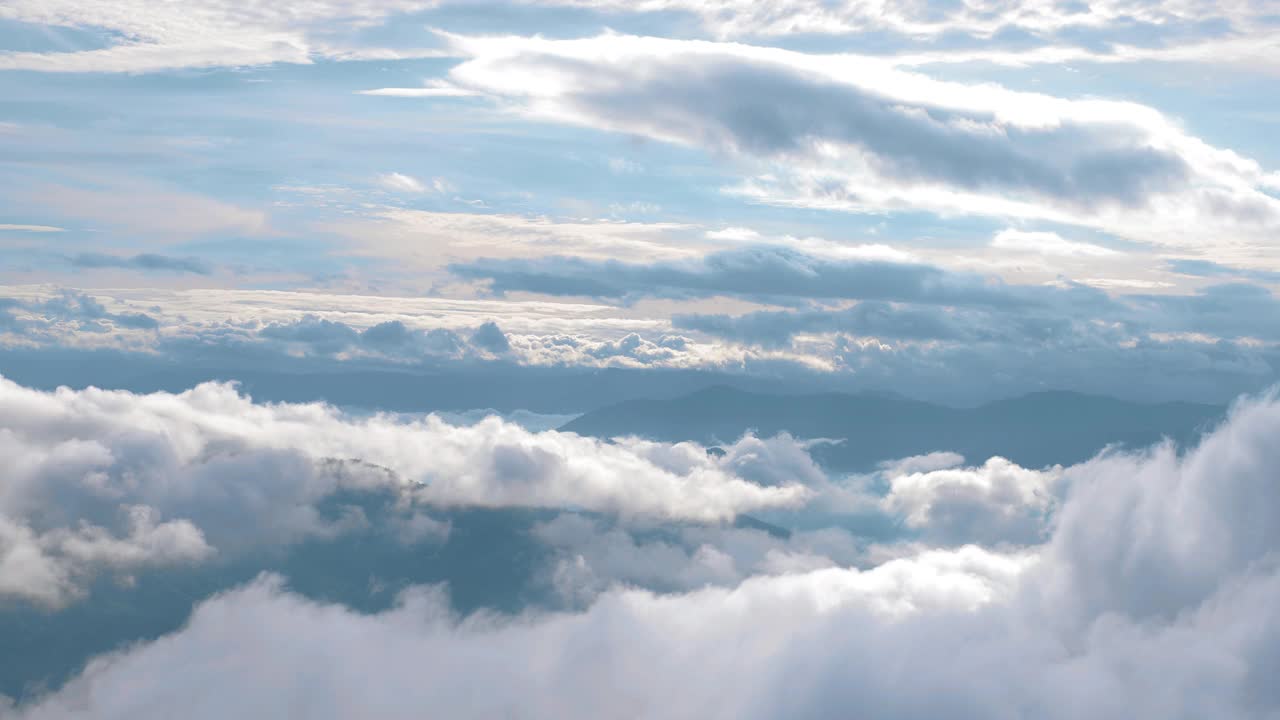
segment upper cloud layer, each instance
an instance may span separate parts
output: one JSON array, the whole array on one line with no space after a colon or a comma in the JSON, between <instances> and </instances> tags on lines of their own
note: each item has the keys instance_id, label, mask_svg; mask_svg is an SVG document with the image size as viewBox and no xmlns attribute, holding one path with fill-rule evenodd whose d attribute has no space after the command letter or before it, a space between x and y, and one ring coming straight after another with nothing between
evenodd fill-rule
<instances>
[{"instance_id":1,"label":"upper cloud layer","mask_svg":"<svg viewBox=\"0 0 1280 720\"><path fill-rule=\"evenodd\" d=\"M313 56L344 57L352 51L326 42L324 36L345 24L359 26L376 25L390 15L432 8L434 0L376 0L372 2L345 0L324 0L320 2L284 2L250 6L224 0L205 0L173 7L143 1L105 4L72 0L19 0L0 7L0 18L54 26L103 28L116 35L118 42L105 48L60 52L0 52L0 68L66 72L145 72L177 68L243 66L279 62L310 63Z\"/></svg>"},{"instance_id":2,"label":"upper cloud layer","mask_svg":"<svg viewBox=\"0 0 1280 720\"><path fill-rule=\"evenodd\" d=\"M470 58L449 72L456 85L509 101L530 115L723 151L759 163L736 193L759 201L864 212L921 209L939 213L1047 219L1096 227L1136 239L1165 244L1200 245L1219 231L1239 236L1237 243L1266 243L1280 223L1280 202L1263 191L1278 182L1254 161L1190 136L1173 120L1145 105L1103 100L1070 100L982 85L938 81L867 58L811 55L741 45L607 35L583 40L451 37L456 50Z\"/></svg>"}]
</instances>

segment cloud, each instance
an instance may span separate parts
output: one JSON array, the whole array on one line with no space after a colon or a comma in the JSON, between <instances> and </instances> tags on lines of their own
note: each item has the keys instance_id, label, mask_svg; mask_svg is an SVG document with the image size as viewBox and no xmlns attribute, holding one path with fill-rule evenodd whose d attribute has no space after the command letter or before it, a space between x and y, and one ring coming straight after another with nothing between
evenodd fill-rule
<instances>
[{"instance_id":1,"label":"cloud","mask_svg":"<svg viewBox=\"0 0 1280 720\"><path fill-rule=\"evenodd\" d=\"M1177 41L1179 30L1211 21L1227 19L1235 27L1255 28L1262 19L1258 8L1247 6L1192 5L1175 11L1150 0L1124 0L1095 5L1070 3L1046 5L1025 2L931 3L890 2L876 5L853 1L783 0L764 6L745 0L659 0L637 4L613 0L553 0L553 4L592 8L614 12L686 12L695 15L707 29L721 37L808 34L857 34L887 31L912 39L935 39L939 36L965 35L997 42L1010 35L1025 39L1028 35L1048 39L1067 29L1094 31L1105 39L1109 30L1140 28L1150 32L1167 25L1166 32ZM1216 33L1206 27L1201 31L1209 37Z\"/></svg>"},{"instance_id":2,"label":"cloud","mask_svg":"<svg viewBox=\"0 0 1280 720\"><path fill-rule=\"evenodd\" d=\"M16 224L0 224L0 231L20 232L41 233L52 233L65 232L64 228L42 225Z\"/></svg>"},{"instance_id":3,"label":"cloud","mask_svg":"<svg viewBox=\"0 0 1280 720\"><path fill-rule=\"evenodd\" d=\"M439 51L416 49L400 52L366 47L348 48L333 42L338 39L335 29L375 27L390 16L427 9L435 4L429 0L384 0L373 3L332 0L317 3L287 2L248 9L227 0L204 0L176 9L136 0L105 7L76 0L18 0L0 11L6 19L49 26L98 28L110 32L115 42L102 49L53 52L9 51L0 54L0 68L54 72L150 72L182 68L250 66L281 62L307 64L315 57L345 59L438 56Z\"/></svg>"},{"instance_id":4,"label":"cloud","mask_svg":"<svg viewBox=\"0 0 1280 720\"><path fill-rule=\"evenodd\" d=\"M125 507L129 527L124 537L115 537L108 529L84 522L73 528L58 528L38 534L26 525L12 521L0 513L0 601L16 598L56 609L84 594L84 583L103 570L125 574L140 569L197 563L208 559L214 552L198 528L186 519L157 523L154 509L143 505Z\"/></svg>"},{"instance_id":5,"label":"cloud","mask_svg":"<svg viewBox=\"0 0 1280 720\"><path fill-rule=\"evenodd\" d=\"M480 93L444 84L436 86L420 87L391 87L371 89L358 91L360 95L390 97L421 98L452 97L463 97L476 96Z\"/></svg>"},{"instance_id":6,"label":"cloud","mask_svg":"<svg viewBox=\"0 0 1280 720\"><path fill-rule=\"evenodd\" d=\"M406 534L440 533L440 528L413 514L424 507L571 507L628 516L717 522L754 509L798 504L808 496L794 458L751 456L732 450L721 458L691 444L667 445L631 439L608 443L555 432L532 433L493 416L468 426L453 426L434 416L407 420L384 415L351 418L325 405L256 404L227 385L207 384L177 395L94 390L39 392L0 378L0 450L11 460L0 496L0 516L5 522L0 564L8 570L0 591L55 604L68 601L96 569L207 559L213 552L241 554L343 533L366 523L363 512L354 506L334 517L322 513L319 504L339 492L389 493L398 500ZM120 506L131 508L122 520ZM742 448L758 442L744 438Z\"/></svg>"},{"instance_id":7,"label":"cloud","mask_svg":"<svg viewBox=\"0 0 1280 720\"><path fill-rule=\"evenodd\" d=\"M1076 624L1108 612L1138 619L1171 619L1182 613L1212 614L1250 595L1250 583L1269 584L1268 596L1275 597L1278 579L1273 556L1280 540L1276 516L1280 507L1274 499L1275 468L1280 466L1280 449L1270 438L1280 425L1280 404L1274 392L1259 401L1239 403L1226 423L1185 455L1168 442L1141 454L1104 456L1086 464L1067 469L1064 476L1072 491L1060 510L1049 552L1045 601ZM1072 589L1056 603L1048 594L1066 586Z\"/></svg>"},{"instance_id":8,"label":"cloud","mask_svg":"<svg viewBox=\"0 0 1280 720\"><path fill-rule=\"evenodd\" d=\"M769 39L828 35L874 39L859 45L900 65L981 62L1020 67L1042 63L1120 63L1149 61L1239 64L1251 70L1265 72L1274 61L1273 20L1257 5L1188 4L1174 9L1153 0L1123 0L1104 3L1062 3L1010 2L928 3L892 2L873 4L858 1L782 0L764 5L746 0L658 0L634 4L617 0L554 0L555 4L612 13L686 13L716 38L754 38Z\"/></svg>"},{"instance_id":9,"label":"cloud","mask_svg":"<svg viewBox=\"0 0 1280 720\"><path fill-rule=\"evenodd\" d=\"M387 190L398 193L422 194L429 193L446 193L454 190L453 186L443 178L437 177L425 182L412 176L396 172L379 175L377 179L378 184Z\"/></svg>"},{"instance_id":10,"label":"cloud","mask_svg":"<svg viewBox=\"0 0 1280 720\"><path fill-rule=\"evenodd\" d=\"M1267 284L1280 284L1280 272L1265 270L1233 267L1207 260L1191 258L1174 258L1166 261L1166 265L1171 272L1196 277L1207 277L1212 278L1219 277L1234 278Z\"/></svg>"},{"instance_id":11,"label":"cloud","mask_svg":"<svg viewBox=\"0 0 1280 720\"><path fill-rule=\"evenodd\" d=\"M1003 250L1034 253L1053 256L1098 258L1120 255L1117 251L1091 244L1069 241L1052 232L1034 231L1025 231L1009 228L998 232L991 242L992 247Z\"/></svg>"},{"instance_id":12,"label":"cloud","mask_svg":"<svg viewBox=\"0 0 1280 720\"><path fill-rule=\"evenodd\" d=\"M303 712L313 717L410 717L426 706L459 718L518 713L528 717L584 718L619 714L722 718L826 717L852 706L866 718L937 717L1268 717L1280 704L1272 686L1275 644L1280 637L1280 576L1273 560L1278 530L1274 467L1279 460L1280 402L1268 397L1241 404L1225 425L1185 454L1168 445L1140 454L1108 455L1066 471L1070 484L1051 535L1041 548L1009 554L976 547L912 552L867 569L833 567L754 576L736 585L669 594L622 588L605 591L581 611L456 619L438 590L420 589L403 595L399 607L373 616L303 599L270 576L201 604L184 630L97 660L65 688L11 714L21 718L127 717L142 706L159 715L266 716ZM482 698L459 692L478 677L490 682ZM582 528L561 527L544 531L564 538ZM713 574L718 562L708 555L701 566Z\"/></svg>"},{"instance_id":13,"label":"cloud","mask_svg":"<svg viewBox=\"0 0 1280 720\"><path fill-rule=\"evenodd\" d=\"M361 330L344 323L307 313L294 321L275 322L259 328L246 328L241 332L230 332L219 338L216 333L202 337L198 335L186 341L207 344L219 341L229 349L237 348L260 353L274 350L283 355L341 359L345 361L360 359L373 361L382 360L400 364L432 361L468 361L491 355L502 355L511 349L504 333L491 321L482 323L465 337L452 329L442 328L410 328L401 321L385 321Z\"/></svg>"},{"instance_id":14,"label":"cloud","mask_svg":"<svg viewBox=\"0 0 1280 720\"><path fill-rule=\"evenodd\" d=\"M850 308L841 310L758 311L737 316L701 314L677 314L672 317L673 326L682 330L696 331L749 343L757 343L772 347L787 346L797 334L842 332L888 340L929 340L972 341L997 339L1002 332L997 323L988 313L946 310L931 307L888 303L880 301L862 301Z\"/></svg>"},{"instance_id":15,"label":"cloud","mask_svg":"<svg viewBox=\"0 0 1280 720\"><path fill-rule=\"evenodd\" d=\"M888 476L889 491L880 502L887 512L901 514L907 527L922 531L929 540L946 543L973 542L988 545L1004 542L1036 544L1046 527L1046 521L1055 499L1055 485L1062 468L1053 468L1043 471L1025 469L1001 457L992 457L979 467L904 471L898 468Z\"/></svg>"},{"instance_id":16,"label":"cloud","mask_svg":"<svg viewBox=\"0 0 1280 720\"><path fill-rule=\"evenodd\" d=\"M615 131L726 153L760 165L732 193L759 202L859 212L921 210L942 214L1041 219L1102 229L1120 236L1155 244L1203 247L1207 235L1244 251L1251 242L1266 243L1280 224L1280 202L1265 192L1270 175L1255 161L1187 134L1175 121L1144 105L1095 99L1071 100L983 85L939 81L868 58L813 55L735 44L608 35L576 40L449 36L456 51L470 58L449 71L452 83L511 102L533 117Z\"/></svg>"},{"instance_id":17,"label":"cloud","mask_svg":"<svg viewBox=\"0 0 1280 720\"><path fill-rule=\"evenodd\" d=\"M507 353L511 347L508 339L495 322L489 321L484 323L472 334L471 341L475 346L495 354Z\"/></svg>"},{"instance_id":18,"label":"cloud","mask_svg":"<svg viewBox=\"0 0 1280 720\"><path fill-rule=\"evenodd\" d=\"M1156 330L1175 333L1204 333L1217 337L1275 342L1280 340L1280 301L1269 289L1246 282L1232 282L1207 286L1192 294L1182 295L1142 295L1133 297L1129 300L1137 309L1140 320Z\"/></svg>"},{"instance_id":19,"label":"cloud","mask_svg":"<svg viewBox=\"0 0 1280 720\"><path fill-rule=\"evenodd\" d=\"M77 349L122 352L109 358L81 359L72 373L48 381L117 383L136 374L96 364L162 366L190 380L260 376L262 372L319 373L475 371L458 392L480 394L479 405L508 408L490 390L476 391L477 378L563 378L595 368L652 369L654 383L665 372L707 372L706 383L780 378L811 389L846 390L914 388L914 396L939 402L969 404L1043 389L1069 389L1147 401L1170 399L1220 403L1275 382L1280 364L1277 300L1266 288L1237 284L1210 286L1190 294L1116 295L1062 281L1049 286L1015 285L917 263L883 265L802 255L788 267L789 251L770 248L719 257L710 262L623 264L613 276L609 263L538 264L543 285L587 279L637 306L522 300L423 298L232 290L115 289L91 294L29 286L10 288L13 297L0 305L0 342L67 363ZM755 310L738 315L676 312L668 319L644 316L650 308L638 304L648 295L688 298L722 295L791 306L789 310ZM498 325L509 349L498 353L474 343L473 335L487 321ZM789 297L778 292L844 295L886 293L914 301ZM563 412L581 410L588 397L538 407ZM378 399L400 410L408 407L384 387ZM350 387L334 387L343 402L360 404ZM513 280L513 289L536 287L498 263ZM281 400L329 397L322 393L278 396ZM547 400L546 394L520 392L519 397ZM43 364L33 354L13 362ZM178 368L203 368L204 375Z\"/></svg>"},{"instance_id":20,"label":"cloud","mask_svg":"<svg viewBox=\"0 0 1280 720\"><path fill-rule=\"evenodd\" d=\"M151 253L146 253L129 256L122 256L97 253L80 253L69 258L69 262L76 267L89 268L119 268L149 271L158 271L204 275L211 275L212 269L208 264L196 258L183 258Z\"/></svg>"},{"instance_id":21,"label":"cloud","mask_svg":"<svg viewBox=\"0 0 1280 720\"><path fill-rule=\"evenodd\" d=\"M64 324L73 332L102 333L112 329L122 329L152 331L159 327L159 321L150 315L136 312L111 312L93 296L76 291L64 290L57 294L37 300L8 299L10 330L26 335L49 332ZM12 310L21 310L26 317L19 319L12 315Z\"/></svg>"},{"instance_id":22,"label":"cloud","mask_svg":"<svg viewBox=\"0 0 1280 720\"><path fill-rule=\"evenodd\" d=\"M378 181L383 187L394 192L419 193L425 193L428 189L422 182L413 177L396 172L393 172L378 176Z\"/></svg>"},{"instance_id":23,"label":"cloud","mask_svg":"<svg viewBox=\"0 0 1280 720\"><path fill-rule=\"evenodd\" d=\"M941 304L1012 306L1035 302L1023 290L977 275L945 271L931 265L813 255L779 246L759 246L715 252L692 259L636 263L557 256L530 259L483 259L450 265L448 270L463 279L488 281L490 289L497 294L522 291L549 295L631 299L639 297L689 298L728 295L763 300L782 298L905 300Z\"/></svg>"},{"instance_id":24,"label":"cloud","mask_svg":"<svg viewBox=\"0 0 1280 720\"><path fill-rule=\"evenodd\" d=\"M679 235L691 226L672 222L650 223L495 214L437 212L380 206L370 218L336 222L328 226L335 232L348 237L363 251L396 257L399 261L437 269L443 260L462 260L479 256L498 257L540 257L549 253L565 253L597 258L654 258L689 257L698 253L698 249L681 246ZM422 253L423 243L430 243L431 253ZM437 192L448 192L447 186Z\"/></svg>"},{"instance_id":25,"label":"cloud","mask_svg":"<svg viewBox=\"0 0 1280 720\"><path fill-rule=\"evenodd\" d=\"M114 180L101 186L83 187L53 184L36 186L21 192L21 198L29 204L55 211L64 216L107 225L120 230L149 235L162 235L167 241L174 236L187 237L222 231L259 235L269 231L268 215L260 210L244 208L203 195L140 182Z\"/></svg>"},{"instance_id":26,"label":"cloud","mask_svg":"<svg viewBox=\"0 0 1280 720\"><path fill-rule=\"evenodd\" d=\"M775 531L746 527L698 526L689 525L654 529L631 528L578 514L565 513L534 527L531 535L554 550L543 581L551 585L557 596L570 607L583 607L607 591L621 587L641 588L662 592L690 591L709 586L732 587L754 575L779 575L852 564L867 558L861 542L847 531L832 528L801 532Z\"/></svg>"}]
</instances>

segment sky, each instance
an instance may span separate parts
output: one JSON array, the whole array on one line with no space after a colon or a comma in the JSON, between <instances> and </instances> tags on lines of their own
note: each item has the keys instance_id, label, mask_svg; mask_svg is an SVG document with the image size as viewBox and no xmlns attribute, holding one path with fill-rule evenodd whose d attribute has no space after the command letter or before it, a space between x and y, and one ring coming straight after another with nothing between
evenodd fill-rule
<instances>
[{"instance_id":1,"label":"sky","mask_svg":"<svg viewBox=\"0 0 1280 720\"><path fill-rule=\"evenodd\" d=\"M1280 143L1280 6L1273 0L114 0L6 0L0 4L0 639L0 720L303 717L614 718L1274 718L1280 715L1280 492ZM671 408L693 408L663 433L592 437L589 422L602 408L621 424ZM815 412L812 436L734 424L734 401L753 412ZM966 457L957 445L971 437L1004 445L998 455ZM885 448L838 434L874 423ZM1079 451L1131 417L1134 433ZM832 468L842 442L869 465ZM1022 423L1002 440L996 418ZM886 446L929 449L898 458Z\"/></svg>"},{"instance_id":2,"label":"sky","mask_svg":"<svg viewBox=\"0 0 1280 720\"><path fill-rule=\"evenodd\" d=\"M790 379L847 390L887 390L962 405L1038 390L1069 389L1148 400L1226 401L1276 380L1280 155L1273 142L1278 16L1266 1L1188 2L655 2L319 2L252 5L205 0L168 5L35 0L0 7L0 284L0 344L11 350L111 350L215 367L221 354L259 353L292 368L446 367L679 369Z\"/></svg>"}]
</instances>

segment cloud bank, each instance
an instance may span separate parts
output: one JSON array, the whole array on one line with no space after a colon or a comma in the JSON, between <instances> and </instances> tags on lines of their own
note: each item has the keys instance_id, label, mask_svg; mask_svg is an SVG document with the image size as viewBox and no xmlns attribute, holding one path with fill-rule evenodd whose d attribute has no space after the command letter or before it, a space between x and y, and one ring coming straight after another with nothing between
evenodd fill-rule
<instances>
[{"instance_id":1,"label":"cloud bank","mask_svg":"<svg viewBox=\"0 0 1280 720\"><path fill-rule=\"evenodd\" d=\"M731 192L759 202L859 212L924 210L942 214L1049 220L1092 227L1143 242L1199 248L1212 235L1216 244L1267 245L1280 221L1280 202L1268 193L1280 180L1253 160L1189 135L1176 121L1143 104L1096 99L1067 99L999 87L940 81L872 59L845 55L810 55L771 48L607 34L592 38L559 41L540 38L449 36L457 52L469 58L449 72L458 87L493 96L534 117L620 132L726 153L746 160L747 179Z\"/></svg>"},{"instance_id":2,"label":"cloud bank","mask_svg":"<svg viewBox=\"0 0 1280 720\"><path fill-rule=\"evenodd\" d=\"M750 510L798 505L810 495L804 483L819 475L811 459L787 437L764 442L748 437L718 456L692 444L669 445L631 439L608 443L552 431L533 433L493 416L467 426L450 425L435 415L412 420L379 414L356 419L325 405L257 404L228 385L206 384L184 393L142 395L93 389L38 392L0 378L0 446L12 461L0 497L0 594L56 606L74 599L94 572L207 560L217 553L259 552L310 538L336 535L368 523L359 507L349 506L335 517L321 513L320 503L342 491L391 493L410 531L417 509L461 507L569 507L633 518L718 522Z\"/></svg>"},{"instance_id":3,"label":"cloud bank","mask_svg":"<svg viewBox=\"0 0 1280 720\"><path fill-rule=\"evenodd\" d=\"M1271 501L1280 449L1271 441L1280 426L1280 401L1271 396L1240 404L1226 423L1185 454L1166 444L1138 454L1107 454L1063 473L1069 489L1043 546L1000 552L975 546L918 552L865 569L831 567L752 577L739 584L664 595L625 587L605 592L581 612L459 619L450 615L439 590L419 589L404 594L397 609L372 616L305 600L270 576L204 603L180 633L94 661L79 678L54 695L9 714L21 718L161 716L178 712L194 717L267 716L296 711L315 717L412 717L427 705L455 717L482 717L515 712L527 717L828 717L839 708L857 707L865 717L1269 717L1280 707L1270 682L1279 627L1280 575L1273 560L1279 505ZM981 468L988 480L942 478L916 486L1027 487L1028 478L997 480L1011 470L994 461ZM892 469L937 473L957 458L939 455ZM468 689L482 676L488 689L479 697ZM572 527L542 532L566 536Z\"/></svg>"}]
</instances>

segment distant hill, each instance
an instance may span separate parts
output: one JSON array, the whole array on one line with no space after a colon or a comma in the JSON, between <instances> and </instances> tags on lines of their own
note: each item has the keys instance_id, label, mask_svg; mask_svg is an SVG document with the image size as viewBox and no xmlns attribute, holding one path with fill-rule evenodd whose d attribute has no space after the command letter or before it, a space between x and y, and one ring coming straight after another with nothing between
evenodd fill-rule
<instances>
[{"instance_id":1,"label":"distant hill","mask_svg":"<svg viewBox=\"0 0 1280 720\"><path fill-rule=\"evenodd\" d=\"M785 431L799 437L841 439L842 444L816 446L813 456L834 471L861 471L871 469L880 461L945 450L961 453L973 464L997 454L1029 467L1081 462L1111 443L1133 448L1147 446L1166 436L1186 445L1224 414L1223 407L1188 403L1140 404L1111 398L1068 392L1041 392L970 408L952 408L888 394L827 393L799 395L778 395L750 392L726 386L715 386L672 399L629 400L589 412L562 426L562 430L603 438L631 435L666 441L692 440L708 444L730 443L749 430L766 437Z\"/></svg>"}]
</instances>

